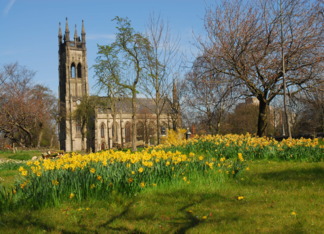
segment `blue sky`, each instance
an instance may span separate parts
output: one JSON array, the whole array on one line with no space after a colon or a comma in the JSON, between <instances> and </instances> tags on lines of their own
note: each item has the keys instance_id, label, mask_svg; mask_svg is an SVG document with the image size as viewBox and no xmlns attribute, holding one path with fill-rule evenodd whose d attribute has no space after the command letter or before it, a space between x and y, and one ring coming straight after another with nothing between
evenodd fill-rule
<instances>
[{"instance_id":1,"label":"blue sky","mask_svg":"<svg viewBox=\"0 0 324 234\"><path fill-rule=\"evenodd\" d=\"M195 52L193 32L198 35L203 34L203 20L206 8L212 4L216 0L95 0L0 0L0 30L1 34L0 39L0 67L6 64L15 62L37 72L34 81L50 88L57 96L58 88L58 25L61 21L63 32L65 28L65 18L68 17L70 33L73 37L75 23L79 36L81 32L81 23L84 19L86 32L89 74L90 91L93 95L96 91L92 87L95 83L91 66L95 63L95 59L97 55L97 44L107 44L113 42L116 23L111 21L115 16L128 17L136 31L143 32L148 21L150 14L160 15L163 20L168 22L170 26L172 35L181 37L181 48L189 57Z\"/></svg>"}]
</instances>

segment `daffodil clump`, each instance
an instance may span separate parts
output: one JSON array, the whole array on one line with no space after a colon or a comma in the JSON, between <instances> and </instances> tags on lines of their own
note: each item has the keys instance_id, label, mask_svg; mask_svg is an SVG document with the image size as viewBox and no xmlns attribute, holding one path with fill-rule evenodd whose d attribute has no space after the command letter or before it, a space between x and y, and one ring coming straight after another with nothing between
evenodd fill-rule
<instances>
[{"instance_id":1,"label":"daffodil clump","mask_svg":"<svg viewBox=\"0 0 324 234\"><path fill-rule=\"evenodd\" d=\"M180 182L190 184L190 177L196 173L209 174L223 178L233 177L246 167L242 154L238 154L235 160L231 159L212 157L192 152L185 154L178 151L171 152L160 149L149 148L139 152L133 152L129 151L125 152L111 150L83 155L75 153L66 154L60 158L54 159L46 159L38 161L29 161L26 165L19 168L22 179L17 184L15 188L15 196L26 202L30 201L35 206L42 206L46 204L56 205L63 200L81 200L90 198L99 199L105 199L108 195L114 191L127 195L132 195L146 188L158 186L165 183Z\"/></svg>"},{"instance_id":2,"label":"daffodil clump","mask_svg":"<svg viewBox=\"0 0 324 234\"><path fill-rule=\"evenodd\" d=\"M254 137L249 134L244 135L230 134L226 135L218 135L196 136L188 140L184 140L179 137L177 141L174 138L170 141L165 140L166 144L159 145L157 148L173 151L177 150L183 153L196 152L212 157L220 158L222 157L231 158L235 157L239 153L243 153L244 157L249 160L258 159L293 160L315 162L322 161L324 160L323 153L324 145L320 143L319 139L285 139L281 141L277 141L273 138L263 137Z\"/></svg>"},{"instance_id":3,"label":"daffodil clump","mask_svg":"<svg viewBox=\"0 0 324 234\"><path fill-rule=\"evenodd\" d=\"M133 195L144 189L170 183L179 183L190 184L191 180L198 174L204 176L210 176L220 182L232 177L236 177L243 171L249 170L248 161L256 159L296 160L309 161L323 161L323 148L318 139L290 139L279 142L270 138L259 138L249 135L224 135L195 137L188 140L183 139L183 132L173 134L169 134L170 138L166 137L163 144L145 149L139 152L111 150L83 155L76 153L66 154L59 158L36 161L31 161L19 168L21 178L13 189L9 191L0 190L0 207L12 204L29 204L33 207L40 207L46 205L55 205L65 200L78 201L86 199L107 199L108 195L115 192L127 195Z\"/></svg>"}]
</instances>

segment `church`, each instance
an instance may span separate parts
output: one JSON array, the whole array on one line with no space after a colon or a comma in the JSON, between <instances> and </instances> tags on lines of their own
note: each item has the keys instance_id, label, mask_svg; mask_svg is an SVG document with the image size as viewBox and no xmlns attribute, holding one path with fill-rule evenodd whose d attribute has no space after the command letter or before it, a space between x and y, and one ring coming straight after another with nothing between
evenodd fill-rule
<instances>
[{"instance_id":1,"label":"church","mask_svg":"<svg viewBox=\"0 0 324 234\"><path fill-rule=\"evenodd\" d=\"M71 39L68 21L66 18L65 31L63 36L61 26L59 23L58 42L59 48L58 52L59 62L58 66L59 82L59 137L60 149L67 152L78 151L98 151L117 147L122 148L129 148L132 141L132 124L131 105L130 98L124 98L117 101L114 114L109 106L97 104L95 107L91 122L87 124L86 133L86 137L82 136L80 123L73 118L73 114L85 96L89 96L88 70L87 61L86 36L84 22L82 21L81 37L77 34L77 29L75 28L73 37ZM174 110L168 105L166 105L160 116L160 129L157 129L156 118L153 100L145 98L137 98L136 131L136 139L137 145L145 145L156 144L158 135L156 131L160 131L160 135L166 135L166 129L175 128L175 124L179 126L180 118L174 115ZM176 90L174 85L173 92L173 103L176 99ZM107 99L107 97L97 97L97 99Z\"/></svg>"}]
</instances>

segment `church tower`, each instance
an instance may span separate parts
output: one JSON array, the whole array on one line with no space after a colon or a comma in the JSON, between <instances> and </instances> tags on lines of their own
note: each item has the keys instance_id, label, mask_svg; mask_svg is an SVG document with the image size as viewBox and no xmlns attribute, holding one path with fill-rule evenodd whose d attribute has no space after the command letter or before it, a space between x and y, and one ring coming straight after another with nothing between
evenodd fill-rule
<instances>
[{"instance_id":1,"label":"church tower","mask_svg":"<svg viewBox=\"0 0 324 234\"><path fill-rule=\"evenodd\" d=\"M66 19L65 32L63 37L60 23L59 25L58 40L59 48L58 55L59 53L59 66L58 70L59 76L59 111L60 115L59 132L60 149L68 152L81 150L85 149L86 142L82 142L81 129L80 125L72 117L72 113L80 103L83 96L87 96L89 94L88 79L88 71L86 55L86 44L84 22L82 21L81 39L78 35L76 25L75 27L74 36L71 40L67 17Z\"/></svg>"}]
</instances>

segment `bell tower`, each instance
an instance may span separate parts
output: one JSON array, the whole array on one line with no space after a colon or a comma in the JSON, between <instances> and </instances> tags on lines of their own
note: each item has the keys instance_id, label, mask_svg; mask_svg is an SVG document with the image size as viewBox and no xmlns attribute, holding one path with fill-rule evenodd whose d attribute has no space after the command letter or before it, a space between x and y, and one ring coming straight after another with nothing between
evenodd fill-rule
<instances>
[{"instance_id":1,"label":"bell tower","mask_svg":"<svg viewBox=\"0 0 324 234\"><path fill-rule=\"evenodd\" d=\"M59 128L59 133L60 149L69 152L83 150L85 149L86 142L82 142L81 129L79 124L74 120L72 115L78 104L80 104L82 97L89 95L88 80L88 71L86 55L86 36L83 19L82 21L81 38L77 35L77 28L75 25L74 37L70 40L70 33L68 23L68 19L66 18L65 32L63 36L60 22L59 25L58 39L59 51L58 49L59 65L58 69L59 77L59 111L60 115Z\"/></svg>"}]
</instances>

